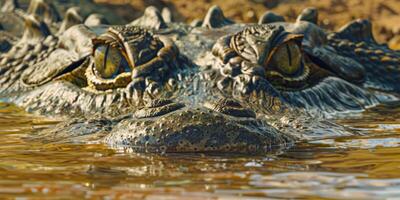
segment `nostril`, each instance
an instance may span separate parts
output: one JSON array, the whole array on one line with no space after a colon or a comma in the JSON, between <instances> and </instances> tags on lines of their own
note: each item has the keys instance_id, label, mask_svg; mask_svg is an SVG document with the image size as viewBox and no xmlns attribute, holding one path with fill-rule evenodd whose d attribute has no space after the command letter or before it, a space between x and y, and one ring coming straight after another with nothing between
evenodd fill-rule
<instances>
[{"instance_id":1,"label":"nostril","mask_svg":"<svg viewBox=\"0 0 400 200\"><path fill-rule=\"evenodd\" d=\"M158 99L147 102L144 108L140 109L134 113L134 116L138 118L144 118L155 117L167 114L168 113L175 111L184 107L185 107L185 105L181 103L176 103L170 100L161 99Z\"/></svg>"},{"instance_id":2,"label":"nostril","mask_svg":"<svg viewBox=\"0 0 400 200\"><path fill-rule=\"evenodd\" d=\"M255 112L249 109L243 107L240 103L233 99L225 98L214 103L208 102L204 106L212 110L228 115L236 117L246 117L255 118L256 116Z\"/></svg>"}]
</instances>

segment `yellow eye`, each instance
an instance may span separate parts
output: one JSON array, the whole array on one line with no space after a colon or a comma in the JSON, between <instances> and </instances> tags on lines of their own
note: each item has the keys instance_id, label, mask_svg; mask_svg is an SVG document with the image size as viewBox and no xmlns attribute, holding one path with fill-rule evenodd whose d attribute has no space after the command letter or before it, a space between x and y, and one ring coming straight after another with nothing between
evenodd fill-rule
<instances>
[{"instance_id":1,"label":"yellow eye","mask_svg":"<svg viewBox=\"0 0 400 200\"><path fill-rule=\"evenodd\" d=\"M108 46L107 46L102 45L97 47L94 54L95 66L96 69L98 73L102 78L109 79L115 78L117 75L123 72L130 71L129 65L128 64L125 58L121 54L119 50L115 48Z\"/></svg>"},{"instance_id":2,"label":"yellow eye","mask_svg":"<svg viewBox=\"0 0 400 200\"><path fill-rule=\"evenodd\" d=\"M298 45L293 41L289 41L279 46L275 51L269 61L266 65L273 67L278 70L284 74L288 75L292 75L296 73L301 68L301 64L302 58L301 51Z\"/></svg>"}]
</instances>

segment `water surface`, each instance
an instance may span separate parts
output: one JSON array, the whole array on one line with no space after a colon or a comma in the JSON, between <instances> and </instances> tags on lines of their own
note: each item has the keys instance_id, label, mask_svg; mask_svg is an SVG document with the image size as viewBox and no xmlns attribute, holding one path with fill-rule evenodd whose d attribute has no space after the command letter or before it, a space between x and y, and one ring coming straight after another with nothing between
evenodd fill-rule
<instances>
[{"instance_id":1,"label":"water surface","mask_svg":"<svg viewBox=\"0 0 400 200\"><path fill-rule=\"evenodd\" d=\"M400 197L400 107L396 105L374 108L350 119L338 120L342 124L354 127L367 134L363 136L335 139L329 139L300 144L286 152L279 155L247 156L168 155L164 156L118 152L100 144L81 145L71 144L45 144L29 142L24 138L33 132L54 125L56 120L31 115L10 104L0 103L0 198L31 197L39 199L47 198L52 199L56 198L125 199L277 199L291 198L314 199L387 199Z\"/></svg>"}]
</instances>

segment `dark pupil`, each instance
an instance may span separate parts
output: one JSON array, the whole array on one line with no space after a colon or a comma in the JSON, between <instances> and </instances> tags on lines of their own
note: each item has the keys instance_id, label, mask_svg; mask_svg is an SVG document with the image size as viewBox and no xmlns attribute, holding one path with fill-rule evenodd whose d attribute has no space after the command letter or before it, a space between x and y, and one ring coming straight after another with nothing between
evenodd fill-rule
<instances>
[{"instance_id":1,"label":"dark pupil","mask_svg":"<svg viewBox=\"0 0 400 200\"><path fill-rule=\"evenodd\" d=\"M100 75L103 78L110 79L114 78L119 74L125 72L131 71L130 67L125 58L118 49L109 46L105 46L103 45L98 47L97 46L95 53L94 58L95 56L95 66L97 71Z\"/></svg>"}]
</instances>

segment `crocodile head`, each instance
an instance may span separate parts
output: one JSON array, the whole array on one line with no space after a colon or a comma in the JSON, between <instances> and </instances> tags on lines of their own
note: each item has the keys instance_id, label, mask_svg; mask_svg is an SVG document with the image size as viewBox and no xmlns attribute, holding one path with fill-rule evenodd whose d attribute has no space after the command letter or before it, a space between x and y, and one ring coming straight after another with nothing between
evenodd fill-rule
<instances>
[{"instance_id":1,"label":"crocodile head","mask_svg":"<svg viewBox=\"0 0 400 200\"><path fill-rule=\"evenodd\" d=\"M16 102L31 110L44 114L57 114L77 116L86 116L84 119L63 123L46 135L64 135L55 138L76 138L72 135L88 134L93 135L99 132L96 123L87 123L88 115L106 115L111 117L104 126L113 126L101 140L114 147L127 147L139 151L164 152L254 152L269 151L288 146L295 141L295 136L284 134L276 127L257 117L254 109L240 101L226 95L230 91L221 91L216 87L215 80L220 76L214 69L203 70L180 52L178 48L168 36L155 34L149 30L136 26L111 26L97 35L90 34L84 26L76 26L67 31L66 35L71 35L59 41L59 48L50 52L48 57L22 73L20 82L30 90L16 96ZM271 112L282 110L279 96L271 89L271 94L264 99L271 100ZM71 39L79 41L80 46L70 45ZM80 37L88 36L80 39L74 37L78 31ZM89 134L81 129L89 130Z\"/></svg>"},{"instance_id":2,"label":"crocodile head","mask_svg":"<svg viewBox=\"0 0 400 200\"><path fill-rule=\"evenodd\" d=\"M316 113L325 115L334 112L359 111L380 102L383 97L390 99L395 96L372 92L368 88L373 82L366 70L365 64L348 56L338 53L336 40L342 33L328 37L324 31L312 23L300 22L295 24L279 23L264 25L238 25L227 23L219 12L210 15L218 18L222 25L216 29L205 20L203 28L172 24L165 30L148 29L138 25L113 26L90 28L83 25L73 26L59 36L49 35L39 23L31 23L30 32L35 33L35 43L43 44L36 55L34 50L30 56L20 54L34 48L26 39L4 56L2 60L19 62L3 66L2 95L33 112L49 115L59 115L68 116L68 120L42 133L41 140L85 142L97 140L116 148L124 148L139 151L162 152L266 152L289 146L299 140L352 134L343 127L328 122ZM160 13L153 13L152 18L157 18ZM398 57L397 53L384 49ZM142 23L146 19L140 19L137 23Z\"/></svg>"}]
</instances>

